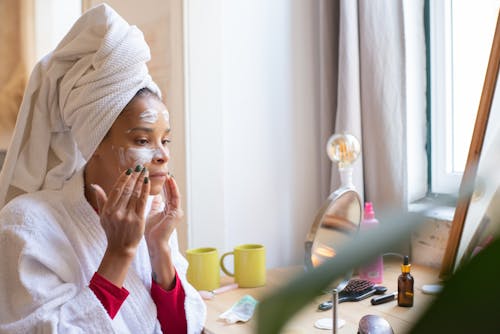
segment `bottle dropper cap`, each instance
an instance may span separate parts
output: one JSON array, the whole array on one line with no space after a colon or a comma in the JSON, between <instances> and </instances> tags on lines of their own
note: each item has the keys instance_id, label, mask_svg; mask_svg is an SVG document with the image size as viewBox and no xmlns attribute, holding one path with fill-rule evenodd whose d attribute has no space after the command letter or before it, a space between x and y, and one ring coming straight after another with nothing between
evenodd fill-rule
<instances>
[{"instance_id":1,"label":"bottle dropper cap","mask_svg":"<svg viewBox=\"0 0 500 334\"><path fill-rule=\"evenodd\" d=\"M409 264L409 257L406 255L405 255L403 260L403 264L401 265L401 269L402 273L408 273L410 272L411 264Z\"/></svg>"}]
</instances>

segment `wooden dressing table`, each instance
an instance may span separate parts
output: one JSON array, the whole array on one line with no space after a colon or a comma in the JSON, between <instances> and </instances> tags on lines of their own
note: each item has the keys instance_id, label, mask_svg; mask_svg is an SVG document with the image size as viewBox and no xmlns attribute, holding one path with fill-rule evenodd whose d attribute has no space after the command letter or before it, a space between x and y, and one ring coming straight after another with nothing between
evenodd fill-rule
<instances>
[{"instance_id":1,"label":"wooden dressing table","mask_svg":"<svg viewBox=\"0 0 500 334\"><path fill-rule=\"evenodd\" d=\"M404 333L408 332L424 310L435 297L422 293L422 285L427 284L433 284L439 282L438 275L438 269L416 265L412 265L411 273L415 279L414 296L414 306L410 308L399 307L396 300L384 304L373 306L370 302L371 297L359 302L346 302L339 304L338 317L346 321L345 325L339 329L338 333L357 333L359 320L365 315L370 314L378 315L386 319L391 325L395 333ZM247 294L258 300L262 300L274 288L282 285L289 279L303 270L302 266L271 269L267 271L267 283L265 287L246 289L237 289L217 295L211 300L206 300L207 310L207 320L204 333L213 334L247 334L255 332L256 322L256 313L248 323L227 324L222 320L218 319L219 315L228 309L243 296ZM315 299L312 303L307 305L289 321L281 333L291 334L322 333L331 333L331 331L314 328L314 322L320 318L332 317L332 311L321 312L317 310L318 304L329 299L327 295ZM397 290L397 278L400 273L400 263L396 262L384 263L384 284L388 289L387 294ZM224 276L221 280L221 286L234 282L232 278Z\"/></svg>"}]
</instances>

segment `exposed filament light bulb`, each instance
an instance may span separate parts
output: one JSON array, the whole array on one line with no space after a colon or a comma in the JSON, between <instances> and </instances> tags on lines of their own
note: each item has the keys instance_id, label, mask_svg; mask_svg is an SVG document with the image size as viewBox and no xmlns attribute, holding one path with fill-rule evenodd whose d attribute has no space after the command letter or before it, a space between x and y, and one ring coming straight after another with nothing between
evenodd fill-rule
<instances>
[{"instance_id":1,"label":"exposed filament light bulb","mask_svg":"<svg viewBox=\"0 0 500 334\"><path fill-rule=\"evenodd\" d=\"M350 134L343 133L339 134L333 134L329 139L326 146L327 154L332 161L338 163L339 171L341 178L341 182L343 186L349 186L353 187L352 182L352 165L358 158L361 152L360 144L357 138Z\"/></svg>"}]
</instances>

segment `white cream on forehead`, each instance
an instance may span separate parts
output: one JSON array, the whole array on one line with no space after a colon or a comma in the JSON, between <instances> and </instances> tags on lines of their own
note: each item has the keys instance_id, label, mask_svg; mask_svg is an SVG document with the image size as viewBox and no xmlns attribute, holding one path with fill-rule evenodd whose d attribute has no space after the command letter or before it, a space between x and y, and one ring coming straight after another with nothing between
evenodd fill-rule
<instances>
[{"instance_id":1,"label":"white cream on forehead","mask_svg":"<svg viewBox=\"0 0 500 334\"><path fill-rule=\"evenodd\" d=\"M127 148L119 147L118 152L121 165L128 168L133 167L137 165L143 165L149 163L155 159L161 159L164 155L169 153L164 153L162 148Z\"/></svg>"},{"instance_id":2,"label":"white cream on forehead","mask_svg":"<svg viewBox=\"0 0 500 334\"><path fill-rule=\"evenodd\" d=\"M158 119L159 115L163 115L166 121L169 121L169 115L167 111L165 110L158 111L158 110L151 108L144 110L139 116L140 118L143 122L151 123L155 123Z\"/></svg>"}]
</instances>

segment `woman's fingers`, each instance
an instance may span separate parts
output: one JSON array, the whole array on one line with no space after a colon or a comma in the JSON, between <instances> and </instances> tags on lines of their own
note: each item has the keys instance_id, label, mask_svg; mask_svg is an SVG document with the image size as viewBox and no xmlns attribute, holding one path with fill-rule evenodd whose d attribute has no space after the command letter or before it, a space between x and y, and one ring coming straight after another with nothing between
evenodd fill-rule
<instances>
[{"instance_id":1,"label":"woman's fingers","mask_svg":"<svg viewBox=\"0 0 500 334\"><path fill-rule=\"evenodd\" d=\"M176 183L173 177L169 176L164 185L165 207L162 213L155 210L148 215L148 223L146 226L146 240L149 248L164 247L161 245L168 245L168 242L172 233L176 227L183 215L181 204L180 193ZM158 202L151 207L157 207L161 202L158 197Z\"/></svg>"},{"instance_id":2,"label":"woman's fingers","mask_svg":"<svg viewBox=\"0 0 500 334\"><path fill-rule=\"evenodd\" d=\"M150 185L149 174L146 170L138 179L135 186L132 196L127 207L131 210L135 210L140 217L144 217L145 210L147 205L147 202L150 191Z\"/></svg>"},{"instance_id":3,"label":"woman's fingers","mask_svg":"<svg viewBox=\"0 0 500 334\"><path fill-rule=\"evenodd\" d=\"M125 189L127 189L127 186L132 187L133 186L131 194L128 201L124 204L126 205L127 209L135 210L137 202L141 195L142 191L143 183L144 179L147 175L147 171L143 170L137 178L136 177L135 183L127 185Z\"/></svg>"},{"instance_id":4,"label":"woman's fingers","mask_svg":"<svg viewBox=\"0 0 500 334\"><path fill-rule=\"evenodd\" d=\"M131 177L133 173L133 169L129 168L120 175L113 186L111 191L109 194L108 198L109 206L116 206L120 200L124 189L130 180Z\"/></svg>"},{"instance_id":5,"label":"woman's fingers","mask_svg":"<svg viewBox=\"0 0 500 334\"><path fill-rule=\"evenodd\" d=\"M169 175L165 183L163 188L166 196L165 201L165 212L166 212L171 209L171 205L172 191L170 179L173 177L170 175Z\"/></svg>"},{"instance_id":6,"label":"woman's fingers","mask_svg":"<svg viewBox=\"0 0 500 334\"><path fill-rule=\"evenodd\" d=\"M161 194L157 194L159 195L154 196L153 200L152 200L150 213L153 214L160 213L164 211L164 207L165 205L163 197Z\"/></svg>"},{"instance_id":7,"label":"woman's fingers","mask_svg":"<svg viewBox=\"0 0 500 334\"><path fill-rule=\"evenodd\" d=\"M167 179L168 201L169 209L171 210L175 210L180 208L181 206L181 198L179 189L176 183L174 178L171 176Z\"/></svg>"},{"instance_id":8,"label":"woman's fingers","mask_svg":"<svg viewBox=\"0 0 500 334\"><path fill-rule=\"evenodd\" d=\"M115 203L115 205L118 209L121 208L129 208L129 201L130 201L135 188L136 184L142 177L145 171L145 168L138 165L130 175L128 178L126 178L120 195L118 199Z\"/></svg>"},{"instance_id":9,"label":"woman's fingers","mask_svg":"<svg viewBox=\"0 0 500 334\"><path fill-rule=\"evenodd\" d=\"M98 199L100 207L99 206L100 213L104 207L106 203L106 210L110 212L115 212L122 211L123 213L127 211L133 211L137 214L142 217L146 208L147 198L149 195L150 188L147 168L137 165L134 170L129 168L120 175L114 185L107 198L104 191L99 187Z\"/></svg>"},{"instance_id":10,"label":"woman's fingers","mask_svg":"<svg viewBox=\"0 0 500 334\"><path fill-rule=\"evenodd\" d=\"M98 212L102 212L102 209L108 200L107 196L105 192L100 186L96 184L92 184L91 187L93 188L96 199L97 204L97 208Z\"/></svg>"}]
</instances>

